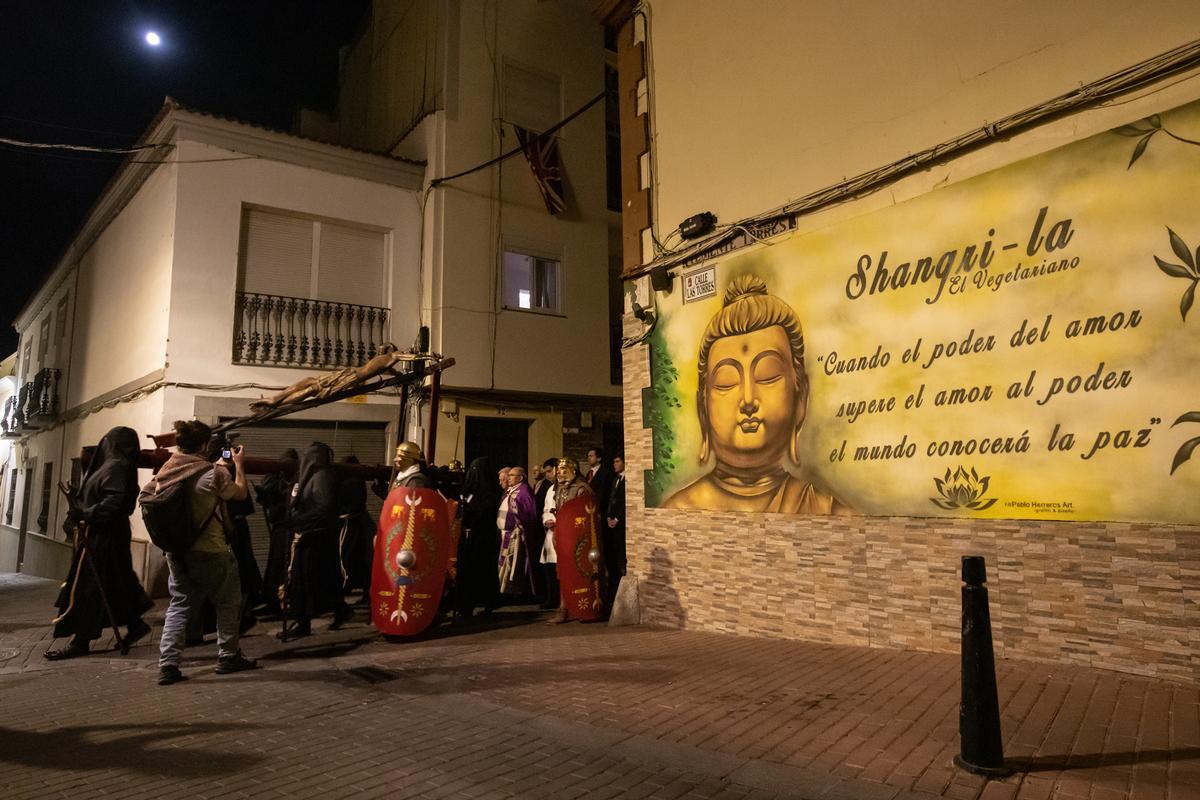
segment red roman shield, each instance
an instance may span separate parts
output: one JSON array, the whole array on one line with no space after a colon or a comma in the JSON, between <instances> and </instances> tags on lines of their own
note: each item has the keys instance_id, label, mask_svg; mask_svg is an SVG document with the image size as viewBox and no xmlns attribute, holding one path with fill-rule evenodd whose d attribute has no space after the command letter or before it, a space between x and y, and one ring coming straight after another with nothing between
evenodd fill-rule
<instances>
[{"instance_id":1,"label":"red roman shield","mask_svg":"<svg viewBox=\"0 0 1200 800\"><path fill-rule=\"evenodd\" d=\"M584 494L568 502L556 511L554 534L554 544L557 557L557 569L564 606L571 617L582 620L593 620L603 616L602 585L603 558L599 530L598 500L594 494Z\"/></svg>"},{"instance_id":2,"label":"red roman shield","mask_svg":"<svg viewBox=\"0 0 1200 800\"><path fill-rule=\"evenodd\" d=\"M436 618L447 573L450 552L449 515L445 500L435 490L397 487L390 492L384 504L377 530L371 588L371 614L374 625L384 634L411 636L422 633Z\"/></svg>"}]
</instances>

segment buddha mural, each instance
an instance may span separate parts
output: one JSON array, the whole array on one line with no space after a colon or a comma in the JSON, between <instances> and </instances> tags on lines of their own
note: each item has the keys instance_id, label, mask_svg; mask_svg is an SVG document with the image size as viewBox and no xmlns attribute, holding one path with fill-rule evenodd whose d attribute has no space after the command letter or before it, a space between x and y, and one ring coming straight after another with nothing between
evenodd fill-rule
<instances>
[{"instance_id":1,"label":"buddha mural","mask_svg":"<svg viewBox=\"0 0 1200 800\"><path fill-rule=\"evenodd\" d=\"M843 503L790 473L784 460L799 468L799 437L806 416L809 386L803 360L804 343L801 325L792 307L768 293L766 283L755 274L736 277L726 289L722 307L708 323L700 343L696 405L701 435L700 464L716 461L712 470L665 500L664 508L829 515L853 513Z\"/></svg>"}]
</instances>

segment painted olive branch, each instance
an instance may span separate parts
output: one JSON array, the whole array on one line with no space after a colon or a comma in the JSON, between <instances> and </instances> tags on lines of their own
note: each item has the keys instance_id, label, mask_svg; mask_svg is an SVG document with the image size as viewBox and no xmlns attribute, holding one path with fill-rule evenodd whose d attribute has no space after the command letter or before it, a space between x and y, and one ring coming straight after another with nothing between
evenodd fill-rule
<instances>
[{"instance_id":1,"label":"painted olive branch","mask_svg":"<svg viewBox=\"0 0 1200 800\"><path fill-rule=\"evenodd\" d=\"M1112 132L1118 135L1139 139L1135 147L1127 167L1128 170L1144 153L1152 137L1160 132L1179 142L1199 146L1200 142L1180 136L1163 127L1160 116L1156 114L1137 122L1115 128Z\"/></svg>"},{"instance_id":2,"label":"painted olive branch","mask_svg":"<svg viewBox=\"0 0 1200 800\"><path fill-rule=\"evenodd\" d=\"M1196 436L1184 442L1177 451L1173 460L1170 474L1173 474L1178 467L1189 460L1193 452L1200 444L1200 436ZM1192 411L1181 415L1172 425L1172 427L1184 422L1200 422L1200 411Z\"/></svg>"},{"instance_id":3,"label":"painted olive branch","mask_svg":"<svg viewBox=\"0 0 1200 800\"><path fill-rule=\"evenodd\" d=\"M1184 263L1180 264L1164 261L1155 254L1154 259L1160 270L1169 276L1188 280L1189 284L1181 299L1180 306L1182 320L1186 321L1187 314L1193 303L1197 284L1200 280L1200 271L1197 266L1200 261L1200 248L1193 252L1180 236L1167 226L1171 246L1174 254Z\"/></svg>"}]
</instances>

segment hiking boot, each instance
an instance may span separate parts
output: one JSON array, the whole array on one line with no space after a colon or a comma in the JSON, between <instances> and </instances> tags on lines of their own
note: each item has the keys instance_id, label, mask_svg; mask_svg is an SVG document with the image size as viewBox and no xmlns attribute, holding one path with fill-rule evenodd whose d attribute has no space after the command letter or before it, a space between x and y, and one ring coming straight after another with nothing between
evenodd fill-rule
<instances>
[{"instance_id":1,"label":"hiking boot","mask_svg":"<svg viewBox=\"0 0 1200 800\"><path fill-rule=\"evenodd\" d=\"M218 664L215 670L217 674L228 674L243 671L257 669L258 665L256 660L246 658L240 651L232 656L219 659Z\"/></svg>"},{"instance_id":2,"label":"hiking boot","mask_svg":"<svg viewBox=\"0 0 1200 800\"><path fill-rule=\"evenodd\" d=\"M171 685L188 679L182 674L178 666L170 665L160 667L157 683L161 686Z\"/></svg>"}]
</instances>

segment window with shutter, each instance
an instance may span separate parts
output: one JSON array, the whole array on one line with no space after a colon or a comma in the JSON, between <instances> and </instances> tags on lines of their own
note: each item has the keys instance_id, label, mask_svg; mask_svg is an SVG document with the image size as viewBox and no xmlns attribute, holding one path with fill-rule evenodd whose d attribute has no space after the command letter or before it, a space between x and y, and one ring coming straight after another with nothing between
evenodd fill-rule
<instances>
[{"instance_id":1,"label":"window with shutter","mask_svg":"<svg viewBox=\"0 0 1200 800\"><path fill-rule=\"evenodd\" d=\"M319 299L360 305L379 306L383 299L384 235L378 232L331 223L320 223L317 293Z\"/></svg>"},{"instance_id":2,"label":"window with shutter","mask_svg":"<svg viewBox=\"0 0 1200 800\"><path fill-rule=\"evenodd\" d=\"M314 220L272 213L250 208L246 213L243 247L242 285L244 291L265 294L299 297L310 297L311 288L312 258L314 227Z\"/></svg>"},{"instance_id":3,"label":"window with shutter","mask_svg":"<svg viewBox=\"0 0 1200 800\"><path fill-rule=\"evenodd\" d=\"M386 232L345 223L249 207L243 213L239 291L236 298L233 343L233 363L340 366L360 364L373 354L378 344L388 340L389 316L385 294Z\"/></svg>"}]
</instances>

